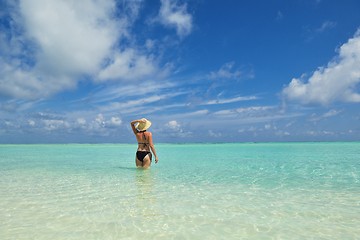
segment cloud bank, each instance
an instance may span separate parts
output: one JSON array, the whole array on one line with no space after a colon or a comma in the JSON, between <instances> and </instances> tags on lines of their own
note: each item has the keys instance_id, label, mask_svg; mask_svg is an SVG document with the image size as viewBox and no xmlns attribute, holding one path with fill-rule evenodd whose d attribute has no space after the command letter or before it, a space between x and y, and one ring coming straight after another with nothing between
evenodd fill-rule
<instances>
[{"instance_id":1,"label":"cloud bank","mask_svg":"<svg viewBox=\"0 0 360 240\"><path fill-rule=\"evenodd\" d=\"M0 10L0 95L12 98L34 100L48 97L62 91L76 88L80 81L90 80L97 84L109 81L136 81L165 76L167 71L166 66L162 69L159 62L160 56L155 53L156 47L151 39L145 39L143 44L138 42L132 31L136 20L138 19L143 1L123 1L119 3L113 0L106 1L88 0L81 1L73 0L60 1L54 0L27 0L11 1L4 2L5 10ZM162 22L157 22L176 29L178 35L183 37L189 34L192 28L192 17L187 12L186 5L180 5L175 1L162 0L159 15ZM150 42L153 47L148 48Z\"/></svg>"},{"instance_id":2,"label":"cloud bank","mask_svg":"<svg viewBox=\"0 0 360 240\"><path fill-rule=\"evenodd\" d=\"M296 78L292 79L288 86L283 89L282 93L285 98L290 100L298 101L304 104L314 103L326 105L336 101L349 102L360 102L360 95L358 91L358 85L360 82L360 30L358 30L355 35L339 48L338 55L334 60L330 61L326 67L321 67L317 70L306 81L305 77L300 79Z\"/></svg>"},{"instance_id":3,"label":"cloud bank","mask_svg":"<svg viewBox=\"0 0 360 240\"><path fill-rule=\"evenodd\" d=\"M108 55L117 39L126 32L126 21L112 17L115 8L114 1L93 1L89 0L80 2L76 1L36 0L31 1L21 0L18 6L13 6L13 10L9 14L13 24L7 36L2 35L0 44L10 50L6 54L1 56L0 63L0 93L12 97L19 98L34 99L48 96L65 89L74 88L77 84L79 76L86 74L94 74L99 68L104 58Z\"/></svg>"}]
</instances>

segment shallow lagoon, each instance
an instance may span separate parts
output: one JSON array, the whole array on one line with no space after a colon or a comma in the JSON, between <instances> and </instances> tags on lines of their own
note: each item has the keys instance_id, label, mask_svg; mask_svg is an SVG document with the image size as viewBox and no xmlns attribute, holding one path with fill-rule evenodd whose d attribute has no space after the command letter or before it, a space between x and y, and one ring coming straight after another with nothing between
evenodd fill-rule
<instances>
[{"instance_id":1,"label":"shallow lagoon","mask_svg":"<svg viewBox=\"0 0 360 240\"><path fill-rule=\"evenodd\" d=\"M0 145L0 223L0 239L137 239L141 238L160 239L307 239L356 239L360 234L360 143L243 143L221 144L156 144L160 159L159 164L153 164L150 170L136 170L134 162L136 144L99 144L93 145L79 144L57 145Z\"/></svg>"}]
</instances>

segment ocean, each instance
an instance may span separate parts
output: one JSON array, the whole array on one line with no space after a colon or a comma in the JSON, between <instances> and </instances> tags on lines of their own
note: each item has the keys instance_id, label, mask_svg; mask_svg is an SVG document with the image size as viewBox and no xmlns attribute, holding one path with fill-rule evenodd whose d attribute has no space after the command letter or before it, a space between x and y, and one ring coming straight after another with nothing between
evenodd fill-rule
<instances>
[{"instance_id":1,"label":"ocean","mask_svg":"<svg viewBox=\"0 0 360 240\"><path fill-rule=\"evenodd\" d=\"M135 168L136 144L96 144L0 145L0 240L13 239L158 239L360 239L360 142L313 142L307 143L239 143L217 144L155 144L160 159L158 164L152 163L151 169L145 170Z\"/></svg>"}]
</instances>

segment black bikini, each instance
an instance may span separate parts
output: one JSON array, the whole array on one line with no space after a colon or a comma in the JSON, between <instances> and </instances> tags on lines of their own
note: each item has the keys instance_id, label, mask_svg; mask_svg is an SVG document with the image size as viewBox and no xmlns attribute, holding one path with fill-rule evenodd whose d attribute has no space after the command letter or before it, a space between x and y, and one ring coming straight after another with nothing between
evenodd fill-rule
<instances>
[{"instance_id":1,"label":"black bikini","mask_svg":"<svg viewBox=\"0 0 360 240\"><path fill-rule=\"evenodd\" d=\"M152 161L152 156L151 152L145 151L137 151L136 154L137 159L142 162L143 162L145 157L149 154L151 155L149 155L150 157L150 161Z\"/></svg>"},{"instance_id":2,"label":"black bikini","mask_svg":"<svg viewBox=\"0 0 360 240\"><path fill-rule=\"evenodd\" d=\"M151 152L147 151L137 151L136 154L137 159L142 162L143 162L145 157L149 154L150 160L151 162L152 160L152 156ZM149 143L140 143L140 142L137 144L144 144L145 146ZM143 131L143 136L146 141L146 137Z\"/></svg>"}]
</instances>

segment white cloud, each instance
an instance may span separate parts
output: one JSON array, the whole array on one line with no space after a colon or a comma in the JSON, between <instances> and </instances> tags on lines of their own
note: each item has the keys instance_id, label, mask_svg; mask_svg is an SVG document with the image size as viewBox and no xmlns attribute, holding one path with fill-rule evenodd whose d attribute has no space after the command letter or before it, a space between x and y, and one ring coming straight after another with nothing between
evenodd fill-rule
<instances>
[{"instance_id":1,"label":"white cloud","mask_svg":"<svg viewBox=\"0 0 360 240\"><path fill-rule=\"evenodd\" d=\"M117 111L122 113L122 114L126 113L128 113L126 114L139 112L148 113L152 112L158 109L158 108L150 104L166 100L181 95L185 94L187 92L176 92L174 93L162 94L152 95L148 94L148 96L134 99L136 100L120 101L115 101L100 107L98 108L103 112L110 112Z\"/></svg>"},{"instance_id":2,"label":"white cloud","mask_svg":"<svg viewBox=\"0 0 360 240\"><path fill-rule=\"evenodd\" d=\"M257 127L252 126L245 128L243 128L239 129L238 132L239 133L251 132L255 132L259 129L255 128Z\"/></svg>"},{"instance_id":3,"label":"white cloud","mask_svg":"<svg viewBox=\"0 0 360 240\"><path fill-rule=\"evenodd\" d=\"M118 37L117 22L110 17L114 7L114 2L110 1L94 1L90 0L84 1L67 1L45 0L30 1L22 0L20 3L20 9L26 29L26 33L30 38L34 39L41 50L38 53L38 65L43 71L47 70L53 72L59 71L68 73L77 72L91 72L95 70L106 55Z\"/></svg>"},{"instance_id":4,"label":"white cloud","mask_svg":"<svg viewBox=\"0 0 360 240\"><path fill-rule=\"evenodd\" d=\"M225 63L217 72L210 72L209 76L207 76L211 79L238 79L242 76L242 72L239 70L234 68L235 63L233 62L227 62L229 63Z\"/></svg>"},{"instance_id":5,"label":"white cloud","mask_svg":"<svg viewBox=\"0 0 360 240\"><path fill-rule=\"evenodd\" d=\"M274 122L279 120L288 119L294 118L303 115L302 113L290 113L284 114L278 107L274 106L255 106L251 107L247 107L234 109L226 109L217 111L210 113L207 119L208 123L212 121L217 122L221 121L222 124L244 124L265 123ZM277 128L275 125L271 125L272 130Z\"/></svg>"},{"instance_id":6,"label":"white cloud","mask_svg":"<svg viewBox=\"0 0 360 240\"><path fill-rule=\"evenodd\" d=\"M76 120L77 124L81 125L85 125L86 123L86 119L82 118L79 118Z\"/></svg>"},{"instance_id":7,"label":"white cloud","mask_svg":"<svg viewBox=\"0 0 360 240\"><path fill-rule=\"evenodd\" d=\"M119 132L119 129L123 127L123 122L119 116L115 114L108 114L98 113L94 111L83 112L79 111L80 112L62 113L40 112L31 114L29 118L23 118L26 114L18 119L0 120L0 129L3 129L3 133L9 132L13 133L16 131L21 134L22 130L35 135L50 132L55 135L60 133L63 137L67 134L73 135L73 140L78 136L118 136Z\"/></svg>"},{"instance_id":8,"label":"white cloud","mask_svg":"<svg viewBox=\"0 0 360 240\"><path fill-rule=\"evenodd\" d=\"M83 101L90 102L94 104L110 102L116 101L116 100L129 98L130 99L137 98L145 96L153 95L153 94L161 92L165 89L176 87L177 85L172 83L166 82L162 82L146 81L141 83L141 88L139 84L127 84L115 85L108 88L103 88L94 92L92 95L79 100L79 101ZM173 94L172 96L178 96L180 94L185 94L187 93L182 93L178 92ZM170 97L170 95L166 95Z\"/></svg>"},{"instance_id":9,"label":"white cloud","mask_svg":"<svg viewBox=\"0 0 360 240\"><path fill-rule=\"evenodd\" d=\"M205 105L209 105L220 104L232 103L242 101L246 101L259 99L255 96L246 96L244 97L236 97L227 99L223 99L211 100L205 103Z\"/></svg>"},{"instance_id":10,"label":"white cloud","mask_svg":"<svg viewBox=\"0 0 360 240\"><path fill-rule=\"evenodd\" d=\"M319 116L317 114L313 114L310 119L310 121L314 121L314 122L327 118L333 117L337 115L343 111L339 110L332 109L327 112Z\"/></svg>"},{"instance_id":11,"label":"white cloud","mask_svg":"<svg viewBox=\"0 0 360 240\"><path fill-rule=\"evenodd\" d=\"M65 1L47 0L21 0L15 3L8 3L7 13L11 21L10 28L0 35L0 48L5 49L0 59L0 94L16 98L37 99L51 95L64 90L75 88L83 75L90 76L100 80L115 79L123 80L140 78L155 72L157 67L152 55L145 55L136 50L136 46L128 47L129 42L133 41L129 30L138 16L142 1L126 1L122 3L121 8L117 8L115 0L106 1L86 0L82 1L70 0ZM122 42L121 51L114 49L120 40ZM106 61L110 63L102 70ZM119 14L114 13L119 10Z\"/></svg>"},{"instance_id":12,"label":"white cloud","mask_svg":"<svg viewBox=\"0 0 360 240\"><path fill-rule=\"evenodd\" d=\"M275 108L274 106L254 106L252 107L240 108L236 109L236 112L241 113L251 113L267 111L272 109L276 109Z\"/></svg>"},{"instance_id":13,"label":"white cloud","mask_svg":"<svg viewBox=\"0 0 360 240\"><path fill-rule=\"evenodd\" d=\"M329 29L331 29L337 26L337 23L335 22L329 21L325 21L317 30L316 28L316 32L319 32L320 33L325 31Z\"/></svg>"},{"instance_id":14,"label":"white cloud","mask_svg":"<svg viewBox=\"0 0 360 240\"><path fill-rule=\"evenodd\" d=\"M317 131L311 130L309 130L305 132L306 135L313 136L332 136L338 134L332 131L321 130Z\"/></svg>"},{"instance_id":15,"label":"white cloud","mask_svg":"<svg viewBox=\"0 0 360 240\"><path fill-rule=\"evenodd\" d=\"M181 125L175 120L171 120L173 121L169 121L166 125L167 127L173 130L179 131L180 129L181 131Z\"/></svg>"},{"instance_id":16,"label":"white cloud","mask_svg":"<svg viewBox=\"0 0 360 240\"><path fill-rule=\"evenodd\" d=\"M264 126L264 130L276 130L279 128L274 124L265 124Z\"/></svg>"},{"instance_id":17,"label":"white cloud","mask_svg":"<svg viewBox=\"0 0 360 240\"><path fill-rule=\"evenodd\" d=\"M264 128L267 130L271 129L272 125L271 127L271 124L265 124Z\"/></svg>"},{"instance_id":18,"label":"white cloud","mask_svg":"<svg viewBox=\"0 0 360 240\"><path fill-rule=\"evenodd\" d=\"M110 121L108 122L109 126L116 127L120 126L122 124L122 120L118 117L111 117Z\"/></svg>"},{"instance_id":19,"label":"white cloud","mask_svg":"<svg viewBox=\"0 0 360 240\"><path fill-rule=\"evenodd\" d=\"M274 114L274 112L271 112L270 114L269 110L273 110L276 108L273 106L254 106L252 107L247 107L243 108L231 109L222 110L214 112L214 115L225 117L229 117L242 116L263 116L267 114L275 115Z\"/></svg>"},{"instance_id":20,"label":"white cloud","mask_svg":"<svg viewBox=\"0 0 360 240\"><path fill-rule=\"evenodd\" d=\"M79 1L73 0L60 1L52 0L20 0L15 2L8 1L5 5L4 21L11 21L5 31L0 33L0 46L3 51L0 57L0 95L20 99L39 99L48 97L62 91L76 88L80 80L93 79L97 84L109 80L128 81L150 79L162 79L167 76L172 67L172 63L166 63L163 68L159 66L161 54L157 52L159 42L155 39L148 39L140 46L131 30L139 16L143 0L117 2L113 0L104 1L90 0ZM158 18L162 24L176 28L178 34L183 37L192 31L192 16L188 13L186 4L180 4L176 1L165 0L161 2L161 7Z\"/></svg>"},{"instance_id":21,"label":"white cloud","mask_svg":"<svg viewBox=\"0 0 360 240\"><path fill-rule=\"evenodd\" d=\"M337 115L343 111L333 109L331 110L330 110L323 115L324 118L332 117Z\"/></svg>"},{"instance_id":22,"label":"white cloud","mask_svg":"<svg viewBox=\"0 0 360 240\"><path fill-rule=\"evenodd\" d=\"M209 136L212 137L221 137L222 135L222 133L220 132L214 132L213 130L209 130L208 133Z\"/></svg>"},{"instance_id":23,"label":"white cloud","mask_svg":"<svg viewBox=\"0 0 360 240\"><path fill-rule=\"evenodd\" d=\"M322 67L315 71L311 77L306 82L306 79L292 79L289 85L284 88L282 92L284 97L290 100L298 101L305 104L312 103L329 104L336 101L351 102L360 102L360 94L356 90L357 86L360 82L360 30L358 30L354 37L348 40L348 42L342 45L339 50L338 57L334 60L330 61L326 67Z\"/></svg>"},{"instance_id":24,"label":"white cloud","mask_svg":"<svg viewBox=\"0 0 360 240\"><path fill-rule=\"evenodd\" d=\"M294 125L295 121L290 121L292 122L288 122L285 126L285 128L288 128Z\"/></svg>"},{"instance_id":25,"label":"white cloud","mask_svg":"<svg viewBox=\"0 0 360 240\"><path fill-rule=\"evenodd\" d=\"M205 116L209 114L209 110L205 109L201 110L198 110L193 112L183 113L178 115L180 115L185 118L194 117L196 117Z\"/></svg>"},{"instance_id":26,"label":"white cloud","mask_svg":"<svg viewBox=\"0 0 360 240\"><path fill-rule=\"evenodd\" d=\"M113 57L110 64L104 69L100 71L99 76L99 80L138 80L150 75L154 74L157 70L154 59L150 56L143 55L139 53L133 49L127 49L122 52L116 52Z\"/></svg>"},{"instance_id":27,"label":"white cloud","mask_svg":"<svg viewBox=\"0 0 360 240\"><path fill-rule=\"evenodd\" d=\"M280 131L276 131L275 134L275 135L283 137L281 136L289 136L292 134L287 131L279 130Z\"/></svg>"},{"instance_id":28,"label":"white cloud","mask_svg":"<svg viewBox=\"0 0 360 240\"><path fill-rule=\"evenodd\" d=\"M234 117L238 114L237 113L235 109L228 109L224 110L221 110L214 112L214 115L218 116L229 117Z\"/></svg>"},{"instance_id":29,"label":"white cloud","mask_svg":"<svg viewBox=\"0 0 360 240\"><path fill-rule=\"evenodd\" d=\"M36 124L34 120L28 120L28 124L29 126L34 127Z\"/></svg>"},{"instance_id":30,"label":"white cloud","mask_svg":"<svg viewBox=\"0 0 360 240\"><path fill-rule=\"evenodd\" d=\"M182 126L178 121L174 120L171 120L165 124L166 129L165 127L163 130L160 131L165 132L171 136L176 137L187 137L191 135L192 133L188 131L185 131Z\"/></svg>"},{"instance_id":31,"label":"white cloud","mask_svg":"<svg viewBox=\"0 0 360 240\"><path fill-rule=\"evenodd\" d=\"M51 75L33 70L29 70L21 69L21 67L8 64L0 59L0 94L1 94L18 98L33 99L48 96L56 92L60 91L64 89L70 89L75 87L76 83L72 79L67 76L57 76Z\"/></svg>"},{"instance_id":32,"label":"white cloud","mask_svg":"<svg viewBox=\"0 0 360 240\"><path fill-rule=\"evenodd\" d=\"M87 120L83 118L78 118L74 124L73 128L76 129L76 128L80 128L82 132L83 132L88 135L92 135L109 136L112 132L113 134L113 130L121 126L122 122L121 118L117 116L112 116L109 120L109 116L105 117L102 113L98 113L93 119L90 114L90 119Z\"/></svg>"},{"instance_id":33,"label":"white cloud","mask_svg":"<svg viewBox=\"0 0 360 240\"><path fill-rule=\"evenodd\" d=\"M70 128L70 124L66 121L63 120L47 119L42 120L42 121L44 125L44 129L50 131L52 131L60 129L66 129Z\"/></svg>"},{"instance_id":34,"label":"white cloud","mask_svg":"<svg viewBox=\"0 0 360 240\"><path fill-rule=\"evenodd\" d=\"M135 100L131 100L124 102L123 101L117 102L113 102L100 108L100 109L105 112L116 111L114 110L120 111L123 113L139 112L137 111L140 110L136 108L141 107L145 107L145 105L159 101L163 99L162 96L156 95L155 95L147 97L141 98Z\"/></svg>"},{"instance_id":35,"label":"white cloud","mask_svg":"<svg viewBox=\"0 0 360 240\"><path fill-rule=\"evenodd\" d=\"M9 41L1 37L1 45L11 47L8 54L0 59L0 76L1 93L12 97L33 99L50 95L59 91L75 87L77 83L77 77L81 74L91 74L97 71L102 61L109 53L113 45L126 26L119 26L119 22L110 17L114 7L114 1L72 1L38 0L31 1L20 0L17 6L11 7L12 27Z\"/></svg>"},{"instance_id":36,"label":"white cloud","mask_svg":"<svg viewBox=\"0 0 360 240\"><path fill-rule=\"evenodd\" d=\"M105 126L105 119L103 115L102 114L98 114L96 118L95 119L94 124L95 122L98 126L103 127Z\"/></svg>"},{"instance_id":37,"label":"white cloud","mask_svg":"<svg viewBox=\"0 0 360 240\"><path fill-rule=\"evenodd\" d=\"M153 49L155 46L156 41L151 39L147 39L145 45L145 47L149 50Z\"/></svg>"},{"instance_id":38,"label":"white cloud","mask_svg":"<svg viewBox=\"0 0 360 240\"><path fill-rule=\"evenodd\" d=\"M186 4L180 5L178 4L177 0L161 0L161 7L159 13L160 22L167 26L176 28L177 34L181 37L183 37L191 33L193 26L192 20L192 16L187 11L187 6Z\"/></svg>"}]
</instances>

